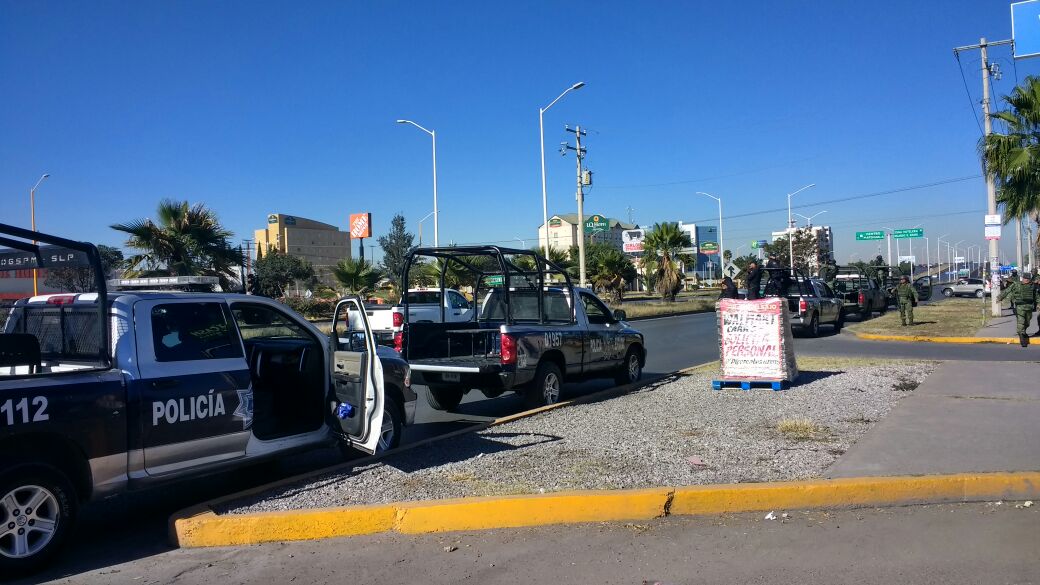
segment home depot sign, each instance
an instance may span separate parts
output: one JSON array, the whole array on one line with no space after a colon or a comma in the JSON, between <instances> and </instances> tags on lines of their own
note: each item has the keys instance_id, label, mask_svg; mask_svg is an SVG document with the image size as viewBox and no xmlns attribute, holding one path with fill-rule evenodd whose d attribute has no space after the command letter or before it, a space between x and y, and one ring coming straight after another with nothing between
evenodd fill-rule
<instances>
[{"instance_id":1,"label":"home depot sign","mask_svg":"<svg viewBox=\"0 0 1040 585\"><path fill-rule=\"evenodd\" d=\"M365 213L351 214L349 223L350 229L350 235L352 239L361 239L371 237L371 213Z\"/></svg>"}]
</instances>

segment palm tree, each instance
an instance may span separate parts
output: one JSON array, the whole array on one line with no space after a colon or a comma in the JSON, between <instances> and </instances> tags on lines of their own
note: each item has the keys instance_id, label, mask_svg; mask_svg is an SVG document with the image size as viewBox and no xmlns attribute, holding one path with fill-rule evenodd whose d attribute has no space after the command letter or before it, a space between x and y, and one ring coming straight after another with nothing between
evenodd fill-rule
<instances>
[{"instance_id":1,"label":"palm tree","mask_svg":"<svg viewBox=\"0 0 1040 585\"><path fill-rule=\"evenodd\" d=\"M381 271L362 258L355 259L350 258L339 261L332 269L333 275L337 282L351 294L364 295L376 287L377 283L383 276Z\"/></svg>"},{"instance_id":2,"label":"palm tree","mask_svg":"<svg viewBox=\"0 0 1040 585\"><path fill-rule=\"evenodd\" d=\"M606 244L602 244L605 248L598 250L592 258L589 277L594 286L607 292L612 302L618 304L622 303L625 287L635 276L635 268L629 260L621 251Z\"/></svg>"},{"instance_id":3,"label":"palm tree","mask_svg":"<svg viewBox=\"0 0 1040 585\"><path fill-rule=\"evenodd\" d=\"M231 247L229 240L234 234L222 226L214 212L201 203L192 206L186 201L179 202L164 198L159 204L157 211L158 224L149 219L134 220L128 223L114 224L110 228L130 234L126 246L141 252L126 259L125 277L147 276L216 276L223 291L232 290L243 256L240 250Z\"/></svg>"},{"instance_id":4,"label":"palm tree","mask_svg":"<svg viewBox=\"0 0 1040 585\"><path fill-rule=\"evenodd\" d=\"M644 256L651 256L656 267L655 273L656 279L656 290L661 295L663 300L673 302L682 285L682 273L680 269L680 262L688 263L691 259L689 255L683 253L683 249L688 248L692 246L688 233L680 229L678 223L670 222L655 223L650 231L646 235L644 243Z\"/></svg>"},{"instance_id":5,"label":"palm tree","mask_svg":"<svg viewBox=\"0 0 1040 585\"><path fill-rule=\"evenodd\" d=\"M1005 224L1013 218L1040 220L1040 78L1030 75L1008 95L1003 98L1009 109L992 115L994 119L1003 122L1006 131L1002 133L996 132L980 140L979 150L986 167L993 173L998 187L997 201L1005 206ZM1036 240L1040 244L1040 229Z\"/></svg>"}]
</instances>

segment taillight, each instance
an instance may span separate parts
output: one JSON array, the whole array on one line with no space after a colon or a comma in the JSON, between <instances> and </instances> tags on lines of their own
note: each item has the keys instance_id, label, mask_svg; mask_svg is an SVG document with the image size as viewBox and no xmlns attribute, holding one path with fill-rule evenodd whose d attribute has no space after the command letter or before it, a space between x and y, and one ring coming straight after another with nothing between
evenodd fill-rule
<instances>
[{"instance_id":1,"label":"taillight","mask_svg":"<svg viewBox=\"0 0 1040 585\"><path fill-rule=\"evenodd\" d=\"M394 310L392 314L392 323L395 328L403 326L404 321L402 313Z\"/></svg>"},{"instance_id":2,"label":"taillight","mask_svg":"<svg viewBox=\"0 0 1040 585\"><path fill-rule=\"evenodd\" d=\"M510 335L502 333L500 337L500 344L501 364L515 364L517 359L516 342L514 338Z\"/></svg>"},{"instance_id":3,"label":"taillight","mask_svg":"<svg viewBox=\"0 0 1040 585\"><path fill-rule=\"evenodd\" d=\"M394 343L394 348L398 353L403 353L403 331L398 331L394 333L393 341Z\"/></svg>"},{"instance_id":4,"label":"taillight","mask_svg":"<svg viewBox=\"0 0 1040 585\"><path fill-rule=\"evenodd\" d=\"M799 312L804 314L807 310L807 304L805 300L806 299L799 299Z\"/></svg>"},{"instance_id":5,"label":"taillight","mask_svg":"<svg viewBox=\"0 0 1040 585\"><path fill-rule=\"evenodd\" d=\"M860 292L858 296L858 304L862 305L866 305L866 301L865 296L863 292Z\"/></svg>"},{"instance_id":6,"label":"taillight","mask_svg":"<svg viewBox=\"0 0 1040 585\"><path fill-rule=\"evenodd\" d=\"M53 295L46 300L47 304L58 305L73 304L75 300L75 295Z\"/></svg>"}]
</instances>

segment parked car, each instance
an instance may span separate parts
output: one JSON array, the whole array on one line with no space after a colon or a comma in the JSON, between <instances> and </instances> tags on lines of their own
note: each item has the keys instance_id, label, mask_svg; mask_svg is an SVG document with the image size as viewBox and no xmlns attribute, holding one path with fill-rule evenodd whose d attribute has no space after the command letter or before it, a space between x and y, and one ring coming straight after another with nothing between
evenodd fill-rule
<instances>
[{"instance_id":1,"label":"parked car","mask_svg":"<svg viewBox=\"0 0 1040 585\"><path fill-rule=\"evenodd\" d=\"M860 272L853 267L852 269L840 268L834 283L833 293L843 301L844 315L858 315L861 321L869 319L875 311L884 314L887 310L887 292L881 288L876 278L870 277Z\"/></svg>"},{"instance_id":2,"label":"parked car","mask_svg":"<svg viewBox=\"0 0 1040 585\"><path fill-rule=\"evenodd\" d=\"M420 248L408 255L402 281L407 283L410 270L426 256L456 260L468 270L477 298L483 298L478 310L471 313L470 321L451 323L413 321L409 314L395 343L414 371L417 382L429 386L428 400L434 409L447 410L457 407L464 394L475 388L492 398L510 390L521 393L530 407L558 403L564 381L608 377L620 384L639 381L647 357L643 335L626 323L624 311L611 311L591 290L573 287L566 272L534 252L488 246L469 247Z\"/></svg>"},{"instance_id":3,"label":"parked car","mask_svg":"<svg viewBox=\"0 0 1040 585\"><path fill-rule=\"evenodd\" d=\"M97 250L91 245L0 224L6 248L0 248L0 272L16 269L23 260L41 268L70 267L93 272L96 292L37 295L15 301L0 329L0 520L0 576L39 567L60 545L74 521L80 504L119 493L220 471L309 448L330 445L370 453L399 442L402 426L414 418L415 399L408 366L393 349L377 348L359 297L346 297L337 304L331 338L284 305L265 297L218 293L107 293Z\"/></svg>"},{"instance_id":4,"label":"parked car","mask_svg":"<svg viewBox=\"0 0 1040 585\"><path fill-rule=\"evenodd\" d=\"M942 294L947 297L962 296L973 296L980 299L991 294L991 286L989 282L982 279L974 278L961 278L956 283L944 285L941 290Z\"/></svg>"},{"instance_id":5,"label":"parked car","mask_svg":"<svg viewBox=\"0 0 1040 585\"><path fill-rule=\"evenodd\" d=\"M836 333L840 331L844 325L845 316L843 299L839 297L822 281L808 276L799 268L775 267L767 270L780 272L784 278L780 280L786 288L786 294L793 332L813 337L818 337L820 326L824 324L831 325ZM769 281L769 276L764 276L761 286L760 296L778 296L785 292L776 290L774 283Z\"/></svg>"},{"instance_id":6,"label":"parked car","mask_svg":"<svg viewBox=\"0 0 1040 585\"><path fill-rule=\"evenodd\" d=\"M442 293L441 289L421 288L408 289L406 303L392 306L386 305L366 305L366 312L373 330L381 344L392 345L394 333L401 330L406 310L411 322L464 322L472 320L473 306L459 290L447 289Z\"/></svg>"}]
</instances>

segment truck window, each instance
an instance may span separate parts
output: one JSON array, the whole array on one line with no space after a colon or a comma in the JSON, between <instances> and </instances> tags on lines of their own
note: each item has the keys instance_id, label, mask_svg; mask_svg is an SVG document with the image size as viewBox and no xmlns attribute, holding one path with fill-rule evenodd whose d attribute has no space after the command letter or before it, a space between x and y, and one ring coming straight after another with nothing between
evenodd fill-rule
<instances>
[{"instance_id":1,"label":"truck window","mask_svg":"<svg viewBox=\"0 0 1040 585\"><path fill-rule=\"evenodd\" d=\"M407 302L410 304L433 304L438 305L440 302L441 296L439 291L409 291L407 295Z\"/></svg>"},{"instance_id":2,"label":"truck window","mask_svg":"<svg viewBox=\"0 0 1040 585\"><path fill-rule=\"evenodd\" d=\"M607 308L599 299L587 294L581 294L581 300L590 324L606 324L614 322L610 312Z\"/></svg>"},{"instance_id":3,"label":"truck window","mask_svg":"<svg viewBox=\"0 0 1040 585\"><path fill-rule=\"evenodd\" d=\"M229 319L221 303L202 302L200 303L173 303L156 305L151 312L152 335L156 361L165 362L234 358L243 356L241 344L229 325Z\"/></svg>"},{"instance_id":4,"label":"truck window","mask_svg":"<svg viewBox=\"0 0 1040 585\"><path fill-rule=\"evenodd\" d=\"M449 302L452 309L461 309L465 310L470 308L469 303L461 294L452 291L448 293Z\"/></svg>"},{"instance_id":5,"label":"truck window","mask_svg":"<svg viewBox=\"0 0 1040 585\"><path fill-rule=\"evenodd\" d=\"M236 303L231 310L243 339L247 341L260 338L295 339L302 339L314 341L313 337L299 325L283 314L267 306Z\"/></svg>"}]
</instances>

